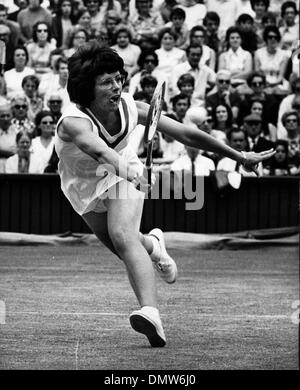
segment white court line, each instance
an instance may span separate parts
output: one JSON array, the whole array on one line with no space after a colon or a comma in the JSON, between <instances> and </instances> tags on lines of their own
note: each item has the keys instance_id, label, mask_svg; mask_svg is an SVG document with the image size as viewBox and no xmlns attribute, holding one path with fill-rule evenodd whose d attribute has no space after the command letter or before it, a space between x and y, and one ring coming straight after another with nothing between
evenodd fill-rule
<instances>
[{"instance_id":1,"label":"white court line","mask_svg":"<svg viewBox=\"0 0 300 390\"><path fill-rule=\"evenodd\" d=\"M85 316L122 316L127 317L129 313L117 313L109 312L111 313L103 312L44 312L16 311L6 312L7 315L12 314L36 315L43 316ZM209 318L213 317L218 318L234 318L239 319L237 318L245 319L250 318L257 319L255 318L276 319L285 319L290 318L290 315L282 314L272 314L268 315L268 314L264 315L254 314L217 314L203 313L199 313L193 316L198 317L205 317ZM169 316L170 318L170 313Z\"/></svg>"}]
</instances>

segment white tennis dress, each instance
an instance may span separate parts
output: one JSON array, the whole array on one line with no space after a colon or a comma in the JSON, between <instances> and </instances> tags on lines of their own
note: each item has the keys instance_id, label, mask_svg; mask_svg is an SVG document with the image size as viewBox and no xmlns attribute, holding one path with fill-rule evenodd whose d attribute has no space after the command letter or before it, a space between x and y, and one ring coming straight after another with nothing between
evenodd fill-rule
<instances>
[{"instance_id":1,"label":"white tennis dress","mask_svg":"<svg viewBox=\"0 0 300 390\"><path fill-rule=\"evenodd\" d=\"M58 135L56 130L55 141L55 148L59 158L58 170L61 180L61 186L62 190L76 212L81 215L93 210L100 213L106 211L103 201L106 195L107 190L123 179L110 172L106 169L105 164L101 164L82 151L72 142L64 142ZM122 93L119 109L121 120L121 131L115 135L111 136L89 109L80 109L73 102L67 107L57 124L57 128L64 118L71 117L86 118L91 122L93 131L97 134L102 142L115 150L127 160L129 164L134 164L142 175L143 169L143 165L129 144L129 135L133 131L137 124L138 114L136 105L131 95L126 93Z\"/></svg>"}]
</instances>

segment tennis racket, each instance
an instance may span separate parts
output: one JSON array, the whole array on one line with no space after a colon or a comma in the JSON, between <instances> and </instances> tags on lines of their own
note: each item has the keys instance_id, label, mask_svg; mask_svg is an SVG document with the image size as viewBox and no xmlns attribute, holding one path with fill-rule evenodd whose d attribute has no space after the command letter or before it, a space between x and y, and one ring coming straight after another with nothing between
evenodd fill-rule
<instances>
[{"instance_id":1,"label":"tennis racket","mask_svg":"<svg viewBox=\"0 0 300 390\"><path fill-rule=\"evenodd\" d=\"M146 145L147 151L147 155L145 163L145 170L144 175L148 180L148 184L151 185L152 163L152 158L153 142L159 120L163 106L165 90L166 86L165 82L158 84L154 92L153 96L151 100L150 106L146 120L144 135L144 142Z\"/></svg>"},{"instance_id":2,"label":"tennis racket","mask_svg":"<svg viewBox=\"0 0 300 390\"><path fill-rule=\"evenodd\" d=\"M3 76L4 72L4 70L6 59L6 46L4 41L0 40L0 76Z\"/></svg>"}]
</instances>

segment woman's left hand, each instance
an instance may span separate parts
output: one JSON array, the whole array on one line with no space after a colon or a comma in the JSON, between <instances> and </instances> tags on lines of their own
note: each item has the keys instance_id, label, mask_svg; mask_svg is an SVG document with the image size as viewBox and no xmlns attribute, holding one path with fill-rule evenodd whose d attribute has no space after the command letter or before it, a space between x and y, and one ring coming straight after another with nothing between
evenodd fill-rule
<instances>
[{"instance_id":1,"label":"woman's left hand","mask_svg":"<svg viewBox=\"0 0 300 390\"><path fill-rule=\"evenodd\" d=\"M272 149L258 153L252 152L242 152L243 156L245 160L242 165L246 171L254 172L258 177L259 175L258 168L258 164L261 162L270 158L277 152Z\"/></svg>"}]
</instances>

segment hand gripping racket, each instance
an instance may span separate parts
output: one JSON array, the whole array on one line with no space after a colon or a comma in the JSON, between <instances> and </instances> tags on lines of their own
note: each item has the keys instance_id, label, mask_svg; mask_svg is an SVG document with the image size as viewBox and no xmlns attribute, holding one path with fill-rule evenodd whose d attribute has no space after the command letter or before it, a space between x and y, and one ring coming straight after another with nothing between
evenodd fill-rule
<instances>
[{"instance_id":1,"label":"hand gripping racket","mask_svg":"<svg viewBox=\"0 0 300 390\"><path fill-rule=\"evenodd\" d=\"M3 76L4 72L5 63L6 59L6 46L4 41L0 40L0 76Z\"/></svg>"},{"instance_id":2,"label":"hand gripping racket","mask_svg":"<svg viewBox=\"0 0 300 390\"><path fill-rule=\"evenodd\" d=\"M152 160L153 142L159 120L163 106L165 90L166 86L165 82L158 84L154 92L153 96L151 100L150 106L146 120L144 135L144 142L147 148L147 156L146 158L144 176L148 179L148 183L151 187Z\"/></svg>"}]
</instances>

